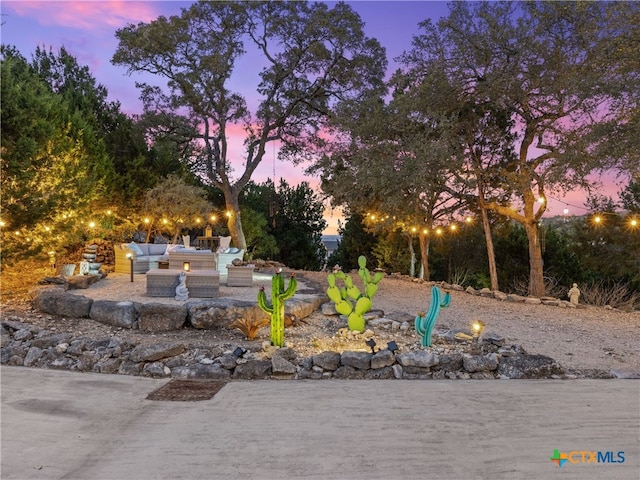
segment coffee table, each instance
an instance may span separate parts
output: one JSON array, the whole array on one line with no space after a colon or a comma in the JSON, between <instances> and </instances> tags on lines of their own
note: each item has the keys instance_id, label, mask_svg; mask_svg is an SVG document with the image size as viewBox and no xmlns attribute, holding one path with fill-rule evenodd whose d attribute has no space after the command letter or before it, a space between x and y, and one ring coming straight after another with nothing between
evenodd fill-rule
<instances>
[{"instance_id":1,"label":"coffee table","mask_svg":"<svg viewBox=\"0 0 640 480\"><path fill-rule=\"evenodd\" d=\"M219 294L219 272L215 270L208 270L193 270L186 273L186 285L189 291L189 298L216 298ZM182 271L177 269L151 269L146 273L147 289L147 296L156 297L173 297L176 293L176 288L179 283L179 277Z\"/></svg>"}]
</instances>

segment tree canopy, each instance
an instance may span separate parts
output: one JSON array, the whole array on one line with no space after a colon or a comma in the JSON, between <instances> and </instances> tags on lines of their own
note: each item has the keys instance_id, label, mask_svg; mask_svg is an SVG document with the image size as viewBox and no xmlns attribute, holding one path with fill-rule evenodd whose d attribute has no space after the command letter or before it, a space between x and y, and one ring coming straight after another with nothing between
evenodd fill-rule
<instances>
[{"instance_id":1,"label":"tree canopy","mask_svg":"<svg viewBox=\"0 0 640 480\"><path fill-rule=\"evenodd\" d=\"M243 249L246 245L243 233L238 200L239 195L264 157L268 142L280 141L280 157L301 160L312 151L312 146L319 140L318 132L324 120L334 106L342 102L358 99L365 91L380 87L386 66L385 52L377 41L366 37L359 16L347 5L339 2L331 9L324 3L289 2L200 2L182 10L181 15L128 26L116 32L119 44L112 60L114 64L127 66L130 72L148 72L166 79L166 89L141 84L146 112L160 119L165 134L181 137L190 148L185 150L190 167L224 194L227 210L233 212L227 223L235 245ZM239 93L232 90L234 68L250 46L266 65L259 72L260 81L256 90L259 96L255 108ZM244 153L242 158L234 157L230 149L231 131L238 126L244 133Z\"/></svg>"}]
</instances>

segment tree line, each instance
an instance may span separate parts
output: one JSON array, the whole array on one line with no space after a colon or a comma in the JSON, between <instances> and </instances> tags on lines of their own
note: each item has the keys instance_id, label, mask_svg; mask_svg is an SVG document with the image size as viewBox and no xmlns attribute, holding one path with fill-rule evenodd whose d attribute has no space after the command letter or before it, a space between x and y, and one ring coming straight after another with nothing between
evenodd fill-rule
<instances>
[{"instance_id":1,"label":"tree line","mask_svg":"<svg viewBox=\"0 0 640 480\"><path fill-rule=\"evenodd\" d=\"M78 213L119 200L123 213L171 173L206 192L205 197L226 213L226 229L237 247L251 249L246 235L258 214L274 239L281 228L293 232L284 217L294 216L307 226L271 249L297 264L296 255L318 245L321 222L276 204L278 199L302 202L297 194L271 185L269 193L251 184L251 177L273 141L279 145L279 159L310 163L309 173L320 176L323 195L355 216L385 211L384 221L366 227L384 236L415 225L417 235L404 241L409 251L418 251L422 278L431 278L430 257L435 228L452 218L473 212L481 221L491 289L500 288L493 228L496 216L519 224L527 241L527 293L538 296L545 294L543 244L538 224L546 210L546 196L581 188L591 193L597 189L589 174L614 171L633 180L638 173L638 82L640 5L632 2L453 2L448 15L437 22L423 20L410 48L400 56L398 70L386 78L387 57L378 40L365 36L362 21L349 5L300 2L200 2L181 9L181 14L119 29L115 34L120 42L111 62L134 72L154 73L166 86L139 85L145 111L132 119L121 113L118 104L106 102L106 91L62 49L59 56L38 49L31 64L9 47L2 47L2 106L3 180L11 180L3 198L3 213L17 230L31 235L56 209L59 223ZM249 48L263 58L253 104L234 88L234 68ZM230 127L241 126L245 134L243 159L230 156ZM123 236L137 221L125 212L117 226ZM193 227L183 215L176 214L173 229ZM296 245L299 236L309 239L308 245ZM250 214L241 202L254 205Z\"/></svg>"}]
</instances>

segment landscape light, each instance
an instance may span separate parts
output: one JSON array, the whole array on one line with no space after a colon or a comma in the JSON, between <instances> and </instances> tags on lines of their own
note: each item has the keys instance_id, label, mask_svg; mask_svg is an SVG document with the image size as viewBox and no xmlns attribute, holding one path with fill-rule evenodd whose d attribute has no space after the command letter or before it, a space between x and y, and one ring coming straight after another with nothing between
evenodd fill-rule
<instances>
[{"instance_id":1,"label":"landscape light","mask_svg":"<svg viewBox=\"0 0 640 480\"><path fill-rule=\"evenodd\" d=\"M370 339L366 341L365 344L371 348L372 353L375 353L374 348L376 345L376 343L374 339Z\"/></svg>"},{"instance_id":2,"label":"landscape light","mask_svg":"<svg viewBox=\"0 0 640 480\"><path fill-rule=\"evenodd\" d=\"M633 218L629 221L630 226L633 228L639 227L640 223L637 219Z\"/></svg>"},{"instance_id":3,"label":"landscape light","mask_svg":"<svg viewBox=\"0 0 640 480\"><path fill-rule=\"evenodd\" d=\"M569 209L568 208L564 208L563 212L565 216L566 215L569 213Z\"/></svg>"},{"instance_id":4,"label":"landscape light","mask_svg":"<svg viewBox=\"0 0 640 480\"><path fill-rule=\"evenodd\" d=\"M545 198L541 196L541 197L538 198L538 203L543 204L544 204L546 200L545 199Z\"/></svg>"},{"instance_id":5,"label":"landscape light","mask_svg":"<svg viewBox=\"0 0 640 480\"><path fill-rule=\"evenodd\" d=\"M438 235L442 235L443 231L442 228L437 228L435 231L436 234Z\"/></svg>"},{"instance_id":6,"label":"landscape light","mask_svg":"<svg viewBox=\"0 0 640 480\"><path fill-rule=\"evenodd\" d=\"M468 216L465 218L465 222L469 224L470 222L471 224L473 220L472 217Z\"/></svg>"},{"instance_id":7,"label":"landscape light","mask_svg":"<svg viewBox=\"0 0 640 480\"><path fill-rule=\"evenodd\" d=\"M96 226L95 222L91 221L91 223L90 221L88 225L89 227L90 228L95 228Z\"/></svg>"},{"instance_id":8,"label":"landscape light","mask_svg":"<svg viewBox=\"0 0 640 480\"><path fill-rule=\"evenodd\" d=\"M211 214L210 219L212 222L216 222L217 218L216 215L212 215Z\"/></svg>"},{"instance_id":9,"label":"landscape light","mask_svg":"<svg viewBox=\"0 0 640 480\"><path fill-rule=\"evenodd\" d=\"M597 215L593 217L593 221L595 224L599 224L603 221L602 220L601 216Z\"/></svg>"},{"instance_id":10,"label":"landscape light","mask_svg":"<svg viewBox=\"0 0 640 480\"><path fill-rule=\"evenodd\" d=\"M395 353L398 349L398 347L395 341L388 342L387 349L393 353Z\"/></svg>"},{"instance_id":11,"label":"landscape light","mask_svg":"<svg viewBox=\"0 0 640 480\"><path fill-rule=\"evenodd\" d=\"M242 347L238 346L233 352L232 354L237 358L241 357L247 351Z\"/></svg>"},{"instance_id":12,"label":"landscape light","mask_svg":"<svg viewBox=\"0 0 640 480\"><path fill-rule=\"evenodd\" d=\"M150 219L148 218L144 218L144 220L143 220L145 224L149 224L150 223Z\"/></svg>"},{"instance_id":13,"label":"landscape light","mask_svg":"<svg viewBox=\"0 0 640 480\"><path fill-rule=\"evenodd\" d=\"M190 262L186 261L184 262L183 263L183 269L185 272L189 272L190 270Z\"/></svg>"},{"instance_id":14,"label":"landscape light","mask_svg":"<svg viewBox=\"0 0 640 480\"><path fill-rule=\"evenodd\" d=\"M130 281L133 282L134 280L134 268L133 263L134 257L132 253L127 253L126 256L130 261Z\"/></svg>"},{"instance_id":15,"label":"landscape light","mask_svg":"<svg viewBox=\"0 0 640 480\"><path fill-rule=\"evenodd\" d=\"M476 320L472 322L471 327L472 332L474 337L478 337L482 332L484 328L484 323L480 320Z\"/></svg>"}]
</instances>

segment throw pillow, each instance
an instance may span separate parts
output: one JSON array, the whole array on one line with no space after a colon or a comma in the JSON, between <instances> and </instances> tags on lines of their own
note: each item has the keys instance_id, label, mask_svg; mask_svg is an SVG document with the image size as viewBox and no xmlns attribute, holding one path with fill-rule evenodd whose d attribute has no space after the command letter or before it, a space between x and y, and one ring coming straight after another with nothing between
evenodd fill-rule
<instances>
[{"instance_id":1,"label":"throw pillow","mask_svg":"<svg viewBox=\"0 0 640 480\"><path fill-rule=\"evenodd\" d=\"M237 248L235 247L231 247L227 249L226 253L235 254L235 253L239 253L241 251Z\"/></svg>"},{"instance_id":2,"label":"throw pillow","mask_svg":"<svg viewBox=\"0 0 640 480\"><path fill-rule=\"evenodd\" d=\"M144 253L140 247L134 242L132 242L126 245L131 250L133 251L136 256L142 256L145 254Z\"/></svg>"}]
</instances>

